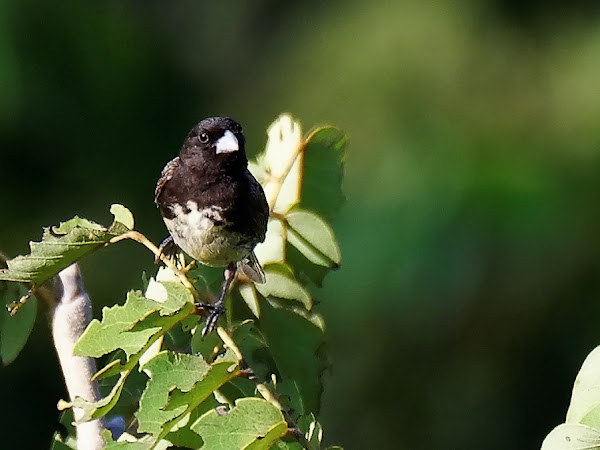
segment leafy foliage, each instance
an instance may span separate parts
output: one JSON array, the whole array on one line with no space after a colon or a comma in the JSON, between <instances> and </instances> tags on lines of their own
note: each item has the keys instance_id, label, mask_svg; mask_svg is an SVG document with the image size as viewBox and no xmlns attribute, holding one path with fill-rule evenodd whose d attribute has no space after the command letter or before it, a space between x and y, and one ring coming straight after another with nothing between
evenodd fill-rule
<instances>
[{"instance_id":1,"label":"leafy foliage","mask_svg":"<svg viewBox=\"0 0 600 450\"><path fill-rule=\"evenodd\" d=\"M233 408L225 414L220 414L218 410L212 409L200 417L190 428L202 436L205 441L204 448L245 448L258 450L270 448L273 443L285 435L288 427L281 411L265 400L257 398L243 398L236 401Z\"/></svg>"},{"instance_id":2,"label":"leafy foliage","mask_svg":"<svg viewBox=\"0 0 600 450\"><path fill-rule=\"evenodd\" d=\"M105 436L107 448L155 449L176 446L192 448L321 448L322 429L316 419L320 406L323 373L327 367L322 317L314 311L310 284L320 286L326 274L340 266L341 254L332 229L325 219L333 216L343 201L341 185L346 137L334 127L319 128L303 139L299 123L284 114L269 129L266 150L249 166L264 186L271 210L266 240L255 249L265 269L267 283L257 286L242 277L236 280L228 296L226 323L214 333L202 339L194 303L196 299L211 301L223 280L222 269L199 267L187 273L194 286L174 267L160 269L155 279L145 280L145 292L130 291L124 304L102 309L102 320L93 320L76 344L73 354L98 358L109 354L111 359L94 377L108 387L98 402L88 402L79 398L73 399L72 406L83 409L84 415L80 422L106 416L121 402L125 384L139 383L139 405L134 415L137 427L124 433L116 443L108 432ZM8 269L0 271L0 279L31 283L34 289L76 260L97 249L126 237L131 237L154 249L143 236L133 230L133 215L123 206L113 204L114 223L108 228L77 217L56 227L46 228L41 243L31 243L31 254L8 260ZM187 341L184 353L172 350ZM177 264L181 269L186 262L180 257ZM137 366L140 376L131 377Z\"/></svg>"},{"instance_id":3,"label":"leafy foliage","mask_svg":"<svg viewBox=\"0 0 600 450\"><path fill-rule=\"evenodd\" d=\"M109 243L113 239L131 230L134 224L132 214L122 205L114 204L110 209L115 218L111 226L107 228L84 218L75 217L57 226L45 228L43 234L41 242L30 242L31 253L8 260L6 269L0 269L0 280L32 283L33 286L29 294L24 295L19 302L13 301L10 306L14 314L19 308L37 288L74 262Z\"/></svg>"},{"instance_id":4,"label":"leafy foliage","mask_svg":"<svg viewBox=\"0 0 600 450\"><path fill-rule=\"evenodd\" d=\"M133 219L130 212L120 205L112 205L111 210L115 217L113 224L108 228L83 218L75 217L56 226L45 228L41 242L30 242L31 254L14 258L7 261L8 268L0 270L0 280L29 282L35 285L40 285L77 260L106 244L113 238L126 232L133 228Z\"/></svg>"},{"instance_id":5,"label":"leafy foliage","mask_svg":"<svg viewBox=\"0 0 600 450\"><path fill-rule=\"evenodd\" d=\"M98 357L119 349L123 350L127 357L125 361L115 360L97 373L95 378L120 375L110 394L96 402L91 403L81 399L75 399L73 405L81 408L84 412L83 421L102 417L116 405L126 380L144 353L153 343L184 318L194 312L191 293L179 283L165 282L162 285L167 296L163 303L142 296L140 292L129 292L125 305L103 309L103 322L93 320L75 346L73 354L77 355Z\"/></svg>"}]
</instances>

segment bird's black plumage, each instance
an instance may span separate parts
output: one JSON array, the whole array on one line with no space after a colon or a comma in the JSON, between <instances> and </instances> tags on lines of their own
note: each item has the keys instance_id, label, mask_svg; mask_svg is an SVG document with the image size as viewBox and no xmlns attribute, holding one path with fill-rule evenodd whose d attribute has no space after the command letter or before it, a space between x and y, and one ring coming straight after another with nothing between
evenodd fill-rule
<instances>
[{"instance_id":1,"label":"bird's black plumage","mask_svg":"<svg viewBox=\"0 0 600 450\"><path fill-rule=\"evenodd\" d=\"M155 200L175 244L200 263L212 266L226 266L234 270L238 267L254 281L264 282L264 274L253 252L255 246L265 239L269 210L263 189L247 168L248 161L245 152L245 139L240 125L234 119L223 117L213 117L201 121L190 132L184 142L179 155L165 166L156 187Z\"/></svg>"}]
</instances>

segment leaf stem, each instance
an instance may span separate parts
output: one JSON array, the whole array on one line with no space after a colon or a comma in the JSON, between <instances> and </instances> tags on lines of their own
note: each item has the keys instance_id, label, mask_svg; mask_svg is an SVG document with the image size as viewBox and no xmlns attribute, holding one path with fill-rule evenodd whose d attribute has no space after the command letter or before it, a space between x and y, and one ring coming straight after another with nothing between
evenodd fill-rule
<instances>
[{"instance_id":1,"label":"leaf stem","mask_svg":"<svg viewBox=\"0 0 600 450\"><path fill-rule=\"evenodd\" d=\"M239 348L235 343L232 338L223 327L217 327L217 333L227 347L228 347L233 351L240 362L244 361L244 357Z\"/></svg>"}]
</instances>

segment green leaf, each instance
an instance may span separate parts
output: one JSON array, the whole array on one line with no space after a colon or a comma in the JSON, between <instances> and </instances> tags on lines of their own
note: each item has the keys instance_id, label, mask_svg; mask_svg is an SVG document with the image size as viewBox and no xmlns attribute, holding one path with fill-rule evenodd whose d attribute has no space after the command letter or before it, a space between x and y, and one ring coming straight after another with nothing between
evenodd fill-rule
<instances>
[{"instance_id":1,"label":"green leaf","mask_svg":"<svg viewBox=\"0 0 600 450\"><path fill-rule=\"evenodd\" d=\"M176 447L180 447L188 449L193 449L200 448L203 444L202 438L196 433L190 429L190 425L194 423L200 416L210 410L220 406L220 405L213 396L210 396L191 412L183 417L172 430L164 439L170 442Z\"/></svg>"},{"instance_id":2,"label":"green leaf","mask_svg":"<svg viewBox=\"0 0 600 450\"><path fill-rule=\"evenodd\" d=\"M33 328L37 314L37 300L34 296L23 306L19 315L11 316L7 308L2 306L9 304L15 300L27 294L28 289L20 283L16 283L0 282L0 359L4 365L10 364L18 355L25 345Z\"/></svg>"},{"instance_id":3,"label":"green leaf","mask_svg":"<svg viewBox=\"0 0 600 450\"><path fill-rule=\"evenodd\" d=\"M330 219L337 213L345 198L342 189L344 152L347 141L347 136L336 128L328 126L316 130L307 138L304 150L304 177L302 183L302 190L300 206L305 209L313 211L326 218Z\"/></svg>"},{"instance_id":4,"label":"green leaf","mask_svg":"<svg viewBox=\"0 0 600 450\"><path fill-rule=\"evenodd\" d=\"M83 218L76 217L57 226L45 228L41 242L30 242L31 253L25 256L21 255L7 261L8 268L0 270L0 280L27 282L39 286L82 257L102 247L115 237L129 231L128 224L132 224L133 219L130 212L120 205L113 205L110 211L115 211L120 219L129 223L124 224L117 220L116 216L112 225L108 228ZM128 212L131 217L131 220L125 218Z\"/></svg>"},{"instance_id":5,"label":"green leaf","mask_svg":"<svg viewBox=\"0 0 600 450\"><path fill-rule=\"evenodd\" d=\"M549 433L542 443L541 450L600 450L600 432L593 428L580 424L566 423L558 426Z\"/></svg>"},{"instance_id":6,"label":"green leaf","mask_svg":"<svg viewBox=\"0 0 600 450\"><path fill-rule=\"evenodd\" d=\"M178 385L170 384L168 402L161 409L174 417L161 424L161 428L157 439L162 439L188 414L204 402L219 388L239 374L238 360L233 352L228 351L204 370L199 371L192 378L192 387L188 384ZM161 384L163 389L169 384L174 372L180 370L174 365L172 371L163 372L159 371L152 375L162 378ZM154 417L154 422L161 422L166 416L157 418L156 410L151 406L145 406L147 417ZM141 405L138 414L143 410ZM157 429L155 423L152 428ZM202 358L197 355L193 358Z\"/></svg>"},{"instance_id":7,"label":"green leaf","mask_svg":"<svg viewBox=\"0 0 600 450\"><path fill-rule=\"evenodd\" d=\"M237 358L233 352L228 350L225 354L216 359L210 366L209 370L203 373L199 382L194 385L192 389L188 392L178 389L172 392L167 409L175 409L183 405L187 405L190 410L199 404L221 386L239 374L239 367Z\"/></svg>"},{"instance_id":8,"label":"green leaf","mask_svg":"<svg viewBox=\"0 0 600 450\"><path fill-rule=\"evenodd\" d=\"M117 402L127 378L146 350L158 339L195 310L190 292L183 286L176 282L161 282L165 289L166 297L162 303L145 298L138 292L129 292L125 305L103 309L103 322L93 320L74 346L74 354L97 357L121 348L129 358L123 363L119 360L115 360L97 373L94 378L120 375L118 380L108 395L96 402L88 402L77 397L72 404L85 412L80 422L101 417L113 408Z\"/></svg>"},{"instance_id":9,"label":"green leaf","mask_svg":"<svg viewBox=\"0 0 600 450\"><path fill-rule=\"evenodd\" d=\"M252 283L240 283L238 287L240 295L255 317L259 318L260 312L259 303L254 284Z\"/></svg>"},{"instance_id":10,"label":"green leaf","mask_svg":"<svg viewBox=\"0 0 600 450\"><path fill-rule=\"evenodd\" d=\"M116 404L122 391L123 387L128 375L131 371L133 367L124 367L121 372L118 380L107 396L96 402L89 402L79 397L75 398L72 402L73 407L79 408L84 412L78 422L79 423L102 417L108 413Z\"/></svg>"},{"instance_id":11,"label":"green leaf","mask_svg":"<svg viewBox=\"0 0 600 450\"><path fill-rule=\"evenodd\" d=\"M289 243L286 246L286 261L289 266L293 268L299 282L307 285L309 281L318 287L322 287L323 281L325 277L331 270L330 268L314 264L307 259L298 249Z\"/></svg>"},{"instance_id":12,"label":"green leaf","mask_svg":"<svg viewBox=\"0 0 600 450\"><path fill-rule=\"evenodd\" d=\"M169 400L171 391L176 388L183 392L188 392L209 370L210 366L202 357L163 351L158 354L153 358L142 368L150 378L140 400L140 407L136 414L139 424L138 431L158 435L162 430L163 425L167 422L178 416L186 410L186 406L182 405L177 409L164 410Z\"/></svg>"},{"instance_id":13,"label":"green leaf","mask_svg":"<svg viewBox=\"0 0 600 450\"><path fill-rule=\"evenodd\" d=\"M266 379L268 375L274 371L275 367L274 361L269 352L266 341L260 330L252 320L247 320L235 329L233 336L234 341L241 351L244 356L245 361L259 379Z\"/></svg>"},{"instance_id":14,"label":"green leaf","mask_svg":"<svg viewBox=\"0 0 600 450\"><path fill-rule=\"evenodd\" d=\"M256 288L265 298L270 296L283 299L287 299L296 301L300 303L309 311L312 307L312 299L308 291L299 283L295 279L292 274L278 269L279 266L271 265L265 268L266 282L263 284L257 284Z\"/></svg>"},{"instance_id":15,"label":"green leaf","mask_svg":"<svg viewBox=\"0 0 600 450\"><path fill-rule=\"evenodd\" d=\"M334 234L329 225L315 214L307 211L299 210L295 210L287 215L287 237L289 242L295 247L309 260L315 264L330 268L338 268L341 261L341 255Z\"/></svg>"},{"instance_id":16,"label":"green leaf","mask_svg":"<svg viewBox=\"0 0 600 450\"><path fill-rule=\"evenodd\" d=\"M222 350L222 342L217 333L211 333L204 337L203 337L201 332L204 327L204 322L197 325L191 341L191 347L192 353L202 355L203 358L207 360L213 360L217 353Z\"/></svg>"},{"instance_id":17,"label":"green leaf","mask_svg":"<svg viewBox=\"0 0 600 450\"><path fill-rule=\"evenodd\" d=\"M140 291L130 291L127 295L127 300L123 306L116 305L102 310L102 322L94 318L76 344L73 351L75 355L98 357L116 350L120 348L124 350L128 357L140 351L147 343L150 338L160 331L165 331L164 327L172 325L173 317L167 317L180 310L187 304L193 304L193 298L188 289L176 282L160 282L164 286L166 299L163 303L145 298Z\"/></svg>"},{"instance_id":18,"label":"green leaf","mask_svg":"<svg viewBox=\"0 0 600 450\"><path fill-rule=\"evenodd\" d=\"M197 291L201 296L202 301L206 303L213 303L216 299L214 293L219 291L224 280L224 269L221 267L214 267L199 265L197 267L189 271L188 278L193 280Z\"/></svg>"},{"instance_id":19,"label":"green leaf","mask_svg":"<svg viewBox=\"0 0 600 450\"><path fill-rule=\"evenodd\" d=\"M274 307L264 299L261 299L261 316L258 322L262 333L265 338L272 356L276 364L281 380L278 385L278 392L281 386L290 397L290 401L295 410L293 415L297 416L310 412L316 415L320 408L320 399L323 388L321 378L323 372L328 365L323 351L324 343L324 337L322 329L304 317L287 308Z\"/></svg>"},{"instance_id":20,"label":"green leaf","mask_svg":"<svg viewBox=\"0 0 600 450\"><path fill-rule=\"evenodd\" d=\"M111 214L113 214L115 222L121 223L123 225L129 230L133 230L134 226L134 219L133 215L127 208L122 205L118 204L112 204L110 210Z\"/></svg>"},{"instance_id":21,"label":"green leaf","mask_svg":"<svg viewBox=\"0 0 600 450\"><path fill-rule=\"evenodd\" d=\"M195 431L202 436L205 443L203 449L237 450L242 448L255 450L268 449L287 432L287 425L280 410L264 400L257 398L247 398L237 400L233 409L223 415L214 410L208 412L199 418L191 427Z\"/></svg>"}]
</instances>

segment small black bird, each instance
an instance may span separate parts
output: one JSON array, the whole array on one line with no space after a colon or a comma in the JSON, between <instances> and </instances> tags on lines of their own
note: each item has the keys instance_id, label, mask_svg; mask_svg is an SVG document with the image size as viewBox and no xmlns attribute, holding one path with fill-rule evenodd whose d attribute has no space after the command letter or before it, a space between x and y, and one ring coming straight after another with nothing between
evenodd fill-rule
<instances>
[{"instance_id":1,"label":"small black bird","mask_svg":"<svg viewBox=\"0 0 600 450\"><path fill-rule=\"evenodd\" d=\"M265 275L253 251L256 245L265 239L269 210L263 189L247 168L248 161L245 152L245 141L241 125L231 118L223 117L213 117L202 120L190 131L183 144L179 156L170 161L164 168L156 186L155 199L170 235L160 246L161 252L174 243L191 257L205 265L225 267L225 282L217 303L210 306L211 311L202 335L207 334L214 328L219 317L225 311L224 300L238 268L250 279L259 283L264 283Z\"/></svg>"}]
</instances>

